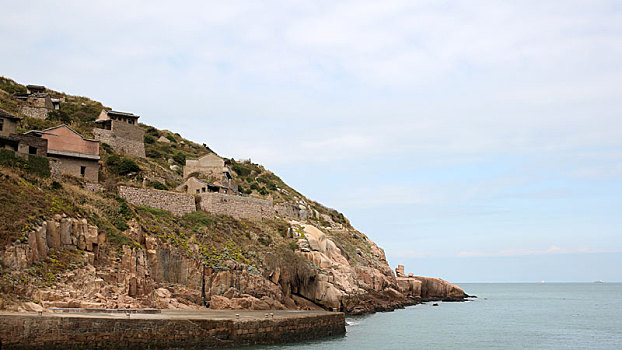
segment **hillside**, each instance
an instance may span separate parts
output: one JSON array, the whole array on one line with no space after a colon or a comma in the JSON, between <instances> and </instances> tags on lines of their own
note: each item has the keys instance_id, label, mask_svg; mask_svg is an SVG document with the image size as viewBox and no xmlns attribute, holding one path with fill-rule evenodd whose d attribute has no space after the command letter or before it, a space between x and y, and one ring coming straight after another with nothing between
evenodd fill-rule
<instances>
[{"instance_id":1,"label":"hillside","mask_svg":"<svg viewBox=\"0 0 622 350\"><path fill-rule=\"evenodd\" d=\"M441 280L396 276L388 265L383 251L364 234L356 230L342 214L309 199L286 184L276 175L259 164L222 158L234 184L223 193L181 193L187 161L213 153L208 145L195 143L178 134L141 123L138 127L144 135L144 157L130 154L103 142L99 146L98 182L88 181L83 177L55 174L52 160L31 154L27 158L7 149L0 150L0 309L25 310L54 307L158 308L204 308L207 302L212 309L326 309L357 313L391 309L426 299L462 299L465 295L462 290ZM28 88L7 78L0 78L0 109L20 118L16 130L18 134L66 125L88 139L98 137L96 120L106 105L88 98L68 95L48 89L47 93L61 103L59 109L49 109L45 120L30 116L23 96ZM197 179L214 187L221 180L215 175L192 173ZM186 201L188 212L179 213L165 201L177 199ZM236 202L252 206L252 215L237 213ZM165 198L160 203L146 205L144 197ZM137 198L124 194L123 187L139 194ZM209 204L207 199L220 200Z\"/></svg>"}]
</instances>

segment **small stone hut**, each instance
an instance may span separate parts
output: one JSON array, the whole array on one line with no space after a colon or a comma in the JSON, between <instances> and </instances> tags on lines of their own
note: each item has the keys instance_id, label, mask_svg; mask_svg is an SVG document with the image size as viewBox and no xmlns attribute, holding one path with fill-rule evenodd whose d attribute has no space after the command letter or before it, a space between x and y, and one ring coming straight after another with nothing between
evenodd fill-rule
<instances>
[{"instance_id":1,"label":"small stone hut","mask_svg":"<svg viewBox=\"0 0 622 350\"><path fill-rule=\"evenodd\" d=\"M45 157L47 154L47 141L35 136L26 134L16 134L15 131L20 118L9 113L4 110L0 109L0 148L9 149L15 152L23 158L27 158L31 154Z\"/></svg>"},{"instance_id":2,"label":"small stone hut","mask_svg":"<svg viewBox=\"0 0 622 350\"><path fill-rule=\"evenodd\" d=\"M93 130L96 139L108 144L116 151L125 153L145 158L144 135L144 130L138 124L138 120L139 116L129 113L103 109L95 122L98 127Z\"/></svg>"}]
</instances>

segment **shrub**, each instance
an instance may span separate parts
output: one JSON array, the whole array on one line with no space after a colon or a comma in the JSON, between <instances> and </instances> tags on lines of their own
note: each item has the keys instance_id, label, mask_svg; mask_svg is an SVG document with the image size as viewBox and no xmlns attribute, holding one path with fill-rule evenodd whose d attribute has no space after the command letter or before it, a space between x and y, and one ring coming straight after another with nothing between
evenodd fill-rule
<instances>
[{"instance_id":1,"label":"shrub","mask_svg":"<svg viewBox=\"0 0 622 350\"><path fill-rule=\"evenodd\" d=\"M288 245L289 245L289 248L293 251L295 251L299 249L299 246L297 242L291 241L290 241Z\"/></svg>"},{"instance_id":2,"label":"shrub","mask_svg":"<svg viewBox=\"0 0 622 350\"><path fill-rule=\"evenodd\" d=\"M177 142L174 136L170 135L165 136L172 142L174 143L178 143Z\"/></svg>"},{"instance_id":3,"label":"shrub","mask_svg":"<svg viewBox=\"0 0 622 350\"><path fill-rule=\"evenodd\" d=\"M214 220L212 217L207 214L200 211L189 213L183 216L183 220L195 229L202 227L207 227L211 225Z\"/></svg>"},{"instance_id":4,"label":"shrub","mask_svg":"<svg viewBox=\"0 0 622 350\"><path fill-rule=\"evenodd\" d=\"M152 144L157 140L154 137L148 134L145 134L144 137L144 143L151 144Z\"/></svg>"},{"instance_id":5,"label":"shrub","mask_svg":"<svg viewBox=\"0 0 622 350\"><path fill-rule=\"evenodd\" d=\"M18 158L15 156L15 152L7 149L0 149L0 165L8 167L20 167L22 166L24 162L22 159Z\"/></svg>"},{"instance_id":6,"label":"shrub","mask_svg":"<svg viewBox=\"0 0 622 350\"><path fill-rule=\"evenodd\" d=\"M155 189L162 190L169 190L169 189L166 185L161 183L162 182L155 181L151 181L147 183L147 186Z\"/></svg>"},{"instance_id":7,"label":"shrub","mask_svg":"<svg viewBox=\"0 0 622 350\"><path fill-rule=\"evenodd\" d=\"M240 176L245 177L251 174L251 170L239 164L233 164L232 169Z\"/></svg>"},{"instance_id":8,"label":"shrub","mask_svg":"<svg viewBox=\"0 0 622 350\"><path fill-rule=\"evenodd\" d=\"M45 157L30 154L28 157L28 159L26 171L33 174L43 177L49 177L50 175L49 160Z\"/></svg>"},{"instance_id":9,"label":"shrub","mask_svg":"<svg viewBox=\"0 0 622 350\"><path fill-rule=\"evenodd\" d=\"M57 181L54 180L51 185L51 187L53 190L57 190L62 188L62 184Z\"/></svg>"},{"instance_id":10,"label":"shrub","mask_svg":"<svg viewBox=\"0 0 622 350\"><path fill-rule=\"evenodd\" d=\"M133 215L131 210L126 200L120 197L115 198L119 204L119 207L118 214L122 217L126 219L130 219Z\"/></svg>"},{"instance_id":11,"label":"shrub","mask_svg":"<svg viewBox=\"0 0 622 350\"><path fill-rule=\"evenodd\" d=\"M48 120L59 121L63 123L70 124L72 121L71 117L65 112L60 110L54 110L49 112L47 118Z\"/></svg>"},{"instance_id":12,"label":"shrub","mask_svg":"<svg viewBox=\"0 0 622 350\"><path fill-rule=\"evenodd\" d=\"M19 168L24 170L29 173L39 176L44 177L50 177L49 159L35 155L29 155L27 161L17 157L14 151L5 149L0 149L0 165L4 166L9 167Z\"/></svg>"},{"instance_id":13,"label":"shrub","mask_svg":"<svg viewBox=\"0 0 622 350\"><path fill-rule=\"evenodd\" d=\"M148 127L145 132L147 134L155 138L160 136L160 134L158 130L156 128L152 127Z\"/></svg>"},{"instance_id":14,"label":"shrub","mask_svg":"<svg viewBox=\"0 0 622 350\"><path fill-rule=\"evenodd\" d=\"M258 242L266 246L268 246L272 243L272 239L270 236L261 234L263 235L258 237Z\"/></svg>"},{"instance_id":15,"label":"shrub","mask_svg":"<svg viewBox=\"0 0 622 350\"><path fill-rule=\"evenodd\" d=\"M112 172L118 175L126 175L133 172L140 172L140 168L137 163L130 159L129 158L121 157L115 154L111 154L108 158L106 162L107 165Z\"/></svg>"},{"instance_id":16,"label":"shrub","mask_svg":"<svg viewBox=\"0 0 622 350\"><path fill-rule=\"evenodd\" d=\"M173 155L172 159L180 165L185 165L186 158L184 154L180 152L177 152L177 153Z\"/></svg>"},{"instance_id":17,"label":"shrub","mask_svg":"<svg viewBox=\"0 0 622 350\"><path fill-rule=\"evenodd\" d=\"M108 144L104 142L102 142L101 145L104 150L109 153L114 153L114 152L111 146Z\"/></svg>"},{"instance_id":18,"label":"shrub","mask_svg":"<svg viewBox=\"0 0 622 350\"><path fill-rule=\"evenodd\" d=\"M152 158L156 159L158 158L162 158L162 154L161 152L157 150L152 148L148 148L147 150L146 148L146 155L148 158Z\"/></svg>"}]
</instances>

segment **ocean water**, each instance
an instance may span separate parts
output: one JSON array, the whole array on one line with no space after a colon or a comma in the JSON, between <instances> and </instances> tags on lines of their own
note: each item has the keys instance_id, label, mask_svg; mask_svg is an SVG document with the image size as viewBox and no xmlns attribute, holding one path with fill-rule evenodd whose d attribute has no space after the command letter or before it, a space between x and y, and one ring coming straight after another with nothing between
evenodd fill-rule
<instances>
[{"instance_id":1,"label":"ocean water","mask_svg":"<svg viewBox=\"0 0 622 350\"><path fill-rule=\"evenodd\" d=\"M347 335L302 343L273 346L248 347L244 349L392 349L622 349L622 283L549 283L535 284L461 284L467 293L479 297L468 302L454 303L422 304L391 312L348 318Z\"/></svg>"}]
</instances>

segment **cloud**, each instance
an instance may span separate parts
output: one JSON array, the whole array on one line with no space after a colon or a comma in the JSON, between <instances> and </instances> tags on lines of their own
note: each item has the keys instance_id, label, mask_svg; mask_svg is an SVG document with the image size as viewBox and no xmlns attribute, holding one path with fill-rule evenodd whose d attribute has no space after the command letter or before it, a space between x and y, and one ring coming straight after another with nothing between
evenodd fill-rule
<instances>
[{"instance_id":1,"label":"cloud","mask_svg":"<svg viewBox=\"0 0 622 350\"><path fill-rule=\"evenodd\" d=\"M547 249L540 250L536 249L512 249L489 252L477 251L462 251L457 254L457 257L465 258L482 257L515 257L537 255L566 254L595 253L614 253L621 252L621 250L598 250L586 247L574 249L565 248L557 246L552 246Z\"/></svg>"}]
</instances>

